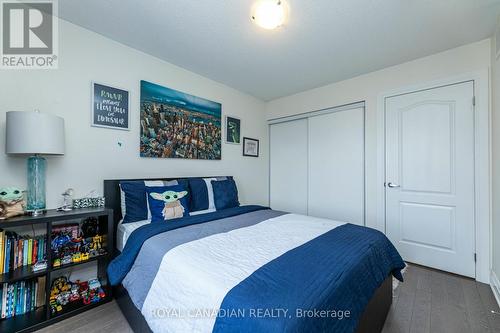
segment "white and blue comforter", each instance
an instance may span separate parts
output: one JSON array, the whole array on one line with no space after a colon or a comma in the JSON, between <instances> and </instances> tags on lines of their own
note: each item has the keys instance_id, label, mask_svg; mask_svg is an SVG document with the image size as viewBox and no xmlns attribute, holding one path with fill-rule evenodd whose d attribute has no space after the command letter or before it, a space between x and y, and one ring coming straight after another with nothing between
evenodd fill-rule
<instances>
[{"instance_id":1,"label":"white and blue comforter","mask_svg":"<svg viewBox=\"0 0 500 333\"><path fill-rule=\"evenodd\" d=\"M334 221L274 211L258 206L244 206L202 216L190 217L162 224L149 224L134 231L121 254L108 267L110 282L115 285L121 282L128 292L136 307L140 310L153 332L287 332L320 331L353 332L364 309L374 292L390 273L401 279L400 271L405 265L396 250L383 234L372 229Z\"/></svg>"}]
</instances>

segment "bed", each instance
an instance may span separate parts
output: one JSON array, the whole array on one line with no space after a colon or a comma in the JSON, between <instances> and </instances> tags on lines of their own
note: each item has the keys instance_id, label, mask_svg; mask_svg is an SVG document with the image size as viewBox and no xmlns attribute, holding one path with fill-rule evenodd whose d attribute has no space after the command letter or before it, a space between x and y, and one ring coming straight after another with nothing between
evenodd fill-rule
<instances>
[{"instance_id":1,"label":"bed","mask_svg":"<svg viewBox=\"0 0 500 333\"><path fill-rule=\"evenodd\" d=\"M108 268L108 275L118 303L134 332L267 332L271 331L292 332L314 331L333 332L381 332L392 301L392 276L402 280L400 271L405 265L396 250L383 234L372 229L335 221L279 212L260 206L242 206L157 224L140 221L127 225L122 224L119 183L123 180L104 180L104 192L107 207L114 210L116 256Z\"/></svg>"}]
</instances>

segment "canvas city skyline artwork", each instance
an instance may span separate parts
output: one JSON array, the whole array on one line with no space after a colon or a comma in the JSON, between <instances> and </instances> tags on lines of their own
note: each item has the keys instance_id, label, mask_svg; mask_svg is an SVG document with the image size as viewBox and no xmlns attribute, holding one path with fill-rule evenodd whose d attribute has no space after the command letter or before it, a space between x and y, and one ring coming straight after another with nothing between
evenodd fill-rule
<instances>
[{"instance_id":1,"label":"canvas city skyline artwork","mask_svg":"<svg viewBox=\"0 0 500 333\"><path fill-rule=\"evenodd\" d=\"M152 83L145 81L141 81L140 112L141 135L140 140L140 153L141 157L221 160L221 104Z\"/></svg>"}]
</instances>

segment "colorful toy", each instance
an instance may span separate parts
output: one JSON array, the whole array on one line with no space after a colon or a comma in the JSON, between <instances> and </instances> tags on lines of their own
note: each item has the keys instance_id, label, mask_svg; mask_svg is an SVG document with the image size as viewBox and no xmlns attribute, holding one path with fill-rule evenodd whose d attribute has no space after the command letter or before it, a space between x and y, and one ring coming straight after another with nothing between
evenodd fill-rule
<instances>
[{"instance_id":1,"label":"colorful toy","mask_svg":"<svg viewBox=\"0 0 500 333\"><path fill-rule=\"evenodd\" d=\"M92 290L91 293L90 297L91 301L91 303L95 303L100 301L99 292L98 290Z\"/></svg>"},{"instance_id":2,"label":"colorful toy","mask_svg":"<svg viewBox=\"0 0 500 333\"><path fill-rule=\"evenodd\" d=\"M55 259L53 263L53 267L57 267L61 266L61 260L57 258L58 259Z\"/></svg>"},{"instance_id":3,"label":"colorful toy","mask_svg":"<svg viewBox=\"0 0 500 333\"><path fill-rule=\"evenodd\" d=\"M88 281L88 282L89 289L97 289L101 287L101 284L99 280L97 279L92 279Z\"/></svg>"},{"instance_id":4,"label":"colorful toy","mask_svg":"<svg viewBox=\"0 0 500 333\"><path fill-rule=\"evenodd\" d=\"M72 257L71 255L67 255L62 258L61 263L62 265L66 265L72 263Z\"/></svg>"},{"instance_id":5,"label":"colorful toy","mask_svg":"<svg viewBox=\"0 0 500 333\"><path fill-rule=\"evenodd\" d=\"M71 302L72 302L76 301L80 299L79 286L79 281L76 281L71 287L71 294L69 300Z\"/></svg>"},{"instance_id":6,"label":"colorful toy","mask_svg":"<svg viewBox=\"0 0 500 333\"><path fill-rule=\"evenodd\" d=\"M80 295L82 300L83 304L87 305L91 303L89 288L89 285L87 281L80 283L79 288Z\"/></svg>"},{"instance_id":7,"label":"colorful toy","mask_svg":"<svg viewBox=\"0 0 500 333\"><path fill-rule=\"evenodd\" d=\"M164 207L162 211L162 214L165 220L183 217L185 209L182 205L179 200L180 199L187 195L187 191L176 192L174 191L166 191L162 193L150 193L151 197L156 200L164 201Z\"/></svg>"},{"instance_id":8,"label":"colorful toy","mask_svg":"<svg viewBox=\"0 0 500 333\"><path fill-rule=\"evenodd\" d=\"M62 306L67 304L69 302L71 285L68 282L66 277L59 277L53 281L51 289L50 294L49 304L51 308L51 312L54 313L58 312L62 310Z\"/></svg>"},{"instance_id":9,"label":"colorful toy","mask_svg":"<svg viewBox=\"0 0 500 333\"><path fill-rule=\"evenodd\" d=\"M59 293L56 297L56 300L59 305L63 306L69 303L69 301L71 294L69 291Z\"/></svg>"},{"instance_id":10,"label":"colorful toy","mask_svg":"<svg viewBox=\"0 0 500 333\"><path fill-rule=\"evenodd\" d=\"M0 219L5 219L21 215L24 215L24 208L25 204L23 196L23 192L19 189L14 187L5 187L0 189Z\"/></svg>"},{"instance_id":11,"label":"colorful toy","mask_svg":"<svg viewBox=\"0 0 500 333\"><path fill-rule=\"evenodd\" d=\"M81 261L84 261L89 260L89 253L82 253L81 256Z\"/></svg>"},{"instance_id":12,"label":"colorful toy","mask_svg":"<svg viewBox=\"0 0 500 333\"><path fill-rule=\"evenodd\" d=\"M64 246L70 242L71 242L71 238L70 236L65 234L61 234L53 238L52 242L51 243L52 250L57 251Z\"/></svg>"},{"instance_id":13,"label":"colorful toy","mask_svg":"<svg viewBox=\"0 0 500 333\"><path fill-rule=\"evenodd\" d=\"M50 309L52 314L55 314L63 310L66 305L72 302L80 302L86 305L98 302L105 298L106 294L98 279L90 279L92 280L82 282L78 280L74 282L69 281L66 277L62 276L54 280L51 287L49 302Z\"/></svg>"},{"instance_id":14,"label":"colorful toy","mask_svg":"<svg viewBox=\"0 0 500 333\"><path fill-rule=\"evenodd\" d=\"M55 297L54 299L50 299L49 306L50 304L51 313L54 314L60 311L62 311L62 306L58 304L56 300L55 301Z\"/></svg>"},{"instance_id":15,"label":"colorful toy","mask_svg":"<svg viewBox=\"0 0 500 333\"><path fill-rule=\"evenodd\" d=\"M33 272L37 272L43 270L45 270L47 267L47 262L46 260L42 260L35 263L32 267Z\"/></svg>"},{"instance_id":16,"label":"colorful toy","mask_svg":"<svg viewBox=\"0 0 500 333\"><path fill-rule=\"evenodd\" d=\"M79 252L77 252L73 254L72 259L73 263L77 263L81 261L82 260L81 257L81 253Z\"/></svg>"},{"instance_id":17,"label":"colorful toy","mask_svg":"<svg viewBox=\"0 0 500 333\"><path fill-rule=\"evenodd\" d=\"M97 250L97 251L102 248L102 237L101 235L97 235L92 238L92 246L91 246L93 250Z\"/></svg>"},{"instance_id":18,"label":"colorful toy","mask_svg":"<svg viewBox=\"0 0 500 333\"><path fill-rule=\"evenodd\" d=\"M102 299L106 297L106 295L103 289L101 288L99 288L98 293L99 297Z\"/></svg>"}]
</instances>

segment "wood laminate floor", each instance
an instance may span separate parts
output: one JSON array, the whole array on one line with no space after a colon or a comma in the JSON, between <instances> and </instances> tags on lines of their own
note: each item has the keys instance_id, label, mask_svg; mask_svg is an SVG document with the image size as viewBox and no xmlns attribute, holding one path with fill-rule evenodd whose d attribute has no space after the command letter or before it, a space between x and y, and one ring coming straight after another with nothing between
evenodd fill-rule
<instances>
[{"instance_id":1,"label":"wood laminate floor","mask_svg":"<svg viewBox=\"0 0 500 333\"><path fill-rule=\"evenodd\" d=\"M387 318L383 333L474 333L487 333L500 332L500 314L490 312L500 312L489 285L475 282L474 280L410 264L405 275L405 282L400 284L394 293L393 305ZM39 331L39 333L103 333L125 333L132 332L117 304L113 301L81 314L63 321Z\"/></svg>"},{"instance_id":2,"label":"wood laminate floor","mask_svg":"<svg viewBox=\"0 0 500 333\"><path fill-rule=\"evenodd\" d=\"M386 320L383 333L397 333L401 332L420 333L481 333L500 332L500 310L489 285L477 282L471 279L415 265L409 265L405 276L405 282L400 284L394 293L393 304ZM492 311L499 312L499 314L490 312Z\"/></svg>"}]
</instances>

